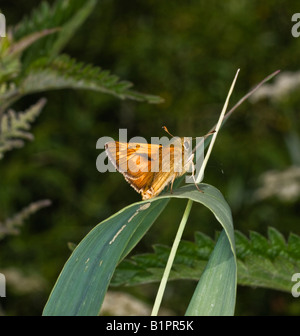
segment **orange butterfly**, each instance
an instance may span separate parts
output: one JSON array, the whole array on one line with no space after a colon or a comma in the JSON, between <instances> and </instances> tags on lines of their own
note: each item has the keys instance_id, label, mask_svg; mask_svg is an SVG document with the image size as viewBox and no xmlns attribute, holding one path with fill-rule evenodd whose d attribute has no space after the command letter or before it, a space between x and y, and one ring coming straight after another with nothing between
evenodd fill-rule
<instances>
[{"instance_id":1,"label":"orange butterfly","mask_svg":"<svg viewBox=\"0 0 300 336\"><path fill-rule=\"evenodd\" d=\"M183 138L175 137L170 141L170 145L164 146L157 144L151 144L128 142L130 143L114 141L105 144L105 150L108 157L118 171L122 173L126 181L139 193L141 193L143 200L149 199L158 195L165 187L171 183L171 193L173 185L175 179L184 174L192 167L192 176L195 183L194 173L194 164L193 162L194 154L190 151L192 143L190 138ZM162 127L170 134L166 127ZM195 182L197 189L201 191L198 187Z\"/></svg>"}]
</instances>

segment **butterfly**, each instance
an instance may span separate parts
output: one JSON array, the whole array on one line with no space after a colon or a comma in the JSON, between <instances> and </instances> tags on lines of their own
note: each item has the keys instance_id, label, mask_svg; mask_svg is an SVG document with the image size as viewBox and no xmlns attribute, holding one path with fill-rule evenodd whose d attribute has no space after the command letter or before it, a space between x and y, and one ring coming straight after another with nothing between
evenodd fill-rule
<instances>
[{"instance_id":1,"label":"butterfly","mask_svg":"<svg viewBox=\"0 0 300 336\"><path fill-rule=\"evenodd\" d=\"M131 142L124 142L112 141L105 144L105 150L108 157L118 171L122 173L125 179L136 191L142 195L142 199L145 200L152 198L160 194L167 185L171 184L171 191L172 193L173 184L176 178L183 175L192 168L192 176L198 190L201 191L196 184L194 176L194 162L193 164L194 155L191 150L192 142L191 138L186 138L174 137L170 140L170 144L166 146L159 144L151 144ZM164 130L171 135L164 125Z\"/></svg>"}]
</instances>

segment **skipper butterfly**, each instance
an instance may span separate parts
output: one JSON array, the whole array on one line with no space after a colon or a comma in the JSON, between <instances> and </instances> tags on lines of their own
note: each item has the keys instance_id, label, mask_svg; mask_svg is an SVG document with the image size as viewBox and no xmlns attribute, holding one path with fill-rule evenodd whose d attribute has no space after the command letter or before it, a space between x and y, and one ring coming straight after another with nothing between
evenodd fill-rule
<instances>
[{"instance_id":1,"label":"skipper butterfly","mask_svg":"<svg viewBox=\"0 0 300 336\"><path fill-rule=\"evenodd\" d=\"M191 138L185 138L173 137L168 146L164 146L160 144L150 144L130 142L124 142L112 141L105 144L105 150L108 157L118 171L122 173L125 179L136 191L142 195L142 199L146 200L157 196L167 185L171 184L171 191L172 193L173 184L176 178L183 175L192 168L192 176L198 190L201 191L196 184L194 176L194 165L193 161L194 155L191 150L192 143ZM171 135L164 125L164 130Z\"/></svg>"}]
</instances>

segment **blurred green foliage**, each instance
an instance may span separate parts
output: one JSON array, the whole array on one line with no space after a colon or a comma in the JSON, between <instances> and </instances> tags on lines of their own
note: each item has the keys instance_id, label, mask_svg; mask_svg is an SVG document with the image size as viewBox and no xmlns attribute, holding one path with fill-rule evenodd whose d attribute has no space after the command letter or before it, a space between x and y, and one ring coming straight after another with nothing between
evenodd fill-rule
<instances>
[{"instance_id":1,"label":"blurred green foliage","mask_svg":"<svg viewBox=\"0 0 300 336\"><path fill-rule=\"evenodd\" d=\"M18 236L10 236L0 242L1 269L18 269L20 279L36 281L37 285L30 291L26 281L17 288L8 283L6 298L0 301L4 313L10 315L40 315L52 287L70 252L68 242L78 243L93 226L130 203L139 200L140 196L125 182L121 174L106 173L100 174L96 169L96 159L100 152L96 147L96 141L103 136L117 137L119 128L127 128L129 138L138 135L147 138L164 135L161 126L166 124L171 133L181 136L200 136L206 133L216 122L236 70L241 70L231 101L235 102L266 76L276 70L295 72L299 71L300 38L293 38L291 16L300 9L293 0L265 1L171 1L140 1L104 0L98 3L95 9L64 49L66 53L78 60L108 69L122 78L134 83L135 90L164 97L164 103L156 105L126 100L91 91L70 90L50 91L25 97L12 106L17 110L23 110L37 101L41 97L47 97L47 103L31 131L36 139L22 148L9 152L1 162L0 220L10 217L33 200L48 198L52 201L52 206L41 210L27 220ZM277 95L256 101L247 101L238 109L222 129L207 168L204 181L219 188L232 208L235 228L247 235L251 229L266 235L268 226L276 227L286 238L291 231L299 235L299 194L291 198L280 198L280 190L267 198L259 198L256 191L263 186L261 175L271 170L284 171L293 166L299 167L300 140L299 105L300 101L299 88L295 85L294 89L281 96ZM293 298L291 294L246 287L238 287L236 315L300 315L300 299ZM185 206L180 200L173 200L134 252L151 252L153 243L171 244ZM200 206L194 206L183 238L193 240L194 231L201 231L213 237L218 225L209 212ZM163 304L167 307L180 306L175 314L182 314L196 286L196 282L188 282L183 286L169 284ZM0 4L8 25L15 25L40 2L18 0ZM149 303L153 302L157 287L149 285L128 289ZM299 179L292 182L299 185ZM279 187L283 182L278 178Z\"/></svg>"}]
</instances>

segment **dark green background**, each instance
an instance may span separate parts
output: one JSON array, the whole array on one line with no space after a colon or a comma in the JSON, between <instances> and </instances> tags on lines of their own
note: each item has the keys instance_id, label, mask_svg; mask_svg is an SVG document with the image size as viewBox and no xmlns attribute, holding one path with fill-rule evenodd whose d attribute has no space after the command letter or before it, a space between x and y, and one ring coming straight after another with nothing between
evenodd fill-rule
<instances>
[{"instance_id":1,"label":"dark green background","mask_svg":"<svg viewBox=\"0 0 300 336\"><path fill-rule=\"evenodd\" d=\"M25 148L7 153L0 163L0 220L9 217L31 202L40 199L52 199L52 206L37 213L27 220L19 236L7 238L0 242L0 255L1 267L18 269L22 277L40 276L44 281L39 290L21 293L8 284L6 298L0 301L4 313L8 315L40 315L54 282L70 253L67 242L77 243L98 223L130 203L140 200L140 196L125 182L120 173L99 173L96 169L96 159L100 152L96 147L97 139L103 136L117 137L119 128L127 128L129 137L142 136L149 140L153 136L165 136L161 126L166 125L171 133L181 136L202 136L216 123L236 70L241 69L231 101L230 107L266 76L278 69L295 72L299 70L300 40L291 35L292 15L300 11L296 1L233 1L142 1L102 0L68 45L65 52L80 61L100 66L125 79L133 82L137 91L158 95L166 101L159 105L151 105L117 98L94 92L66 90L48 92L24 98L13 107L21 111L42 97L47 97L48 103L32 129L36 141L26 144ZM232 208L235 228L247 234L252 230L265 234L268 226L274 226L287 237L291 231L299 235L299 199L285 202L275 197L258 202L253 195L260 185L260 175L270 170L284 170L291 166L300 164L297 160L299 133L299 110L300 102L299 87L281 99L264 99L254 103L247 101L233 114L220 133L207 167L204 181L219 188ZM290 294L270 290L238 287L236 315L300 315L300 301ZM171 245L186 203L174 199L133 253L153 251L150 246L156 242ZM184 314L196 282L173 282L168 286L163 306L174 309L176 314ZM194 231L201 231L213 237L220 227L209 211L199 206L194 206L183 238L192 240ZM41 1L0 1L0 5L8 24L14 25ZM157 284L126 289L151 304L156 294ZM295 148L286 143L292 137Z\"/></svg>"}]
</instances>

